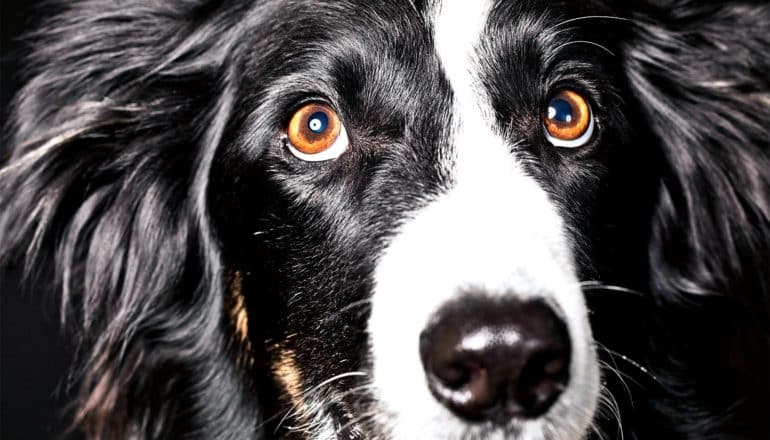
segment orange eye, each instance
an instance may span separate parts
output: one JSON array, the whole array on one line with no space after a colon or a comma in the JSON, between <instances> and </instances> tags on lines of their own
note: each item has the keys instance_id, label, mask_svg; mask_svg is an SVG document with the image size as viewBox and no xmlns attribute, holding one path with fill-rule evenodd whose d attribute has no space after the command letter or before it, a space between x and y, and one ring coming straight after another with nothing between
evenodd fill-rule
<instances>
[{"instance_id":1,"label":"orange eye","mask_svg":"<svg viewBox=\"0 0 770 440\"><path fill-rule=\"evenodd\" d=\"M579 94L570 90L562 90L551 98L544 116L544 126L547 138L553 145L561 147L576 147L584 145L590 139L594 126L591 110L587 101Z\"/></svg>"},{"instance_id":2,"label":"orange eye","mask_svg":"<svg viewBox=\"0 0 770 440\"><path fill-rule=\"evenodd\" d=\"M335 158L344 152L347 147L347 135L336 112L328 105L317 103L311 103L302 107L292 116L287 129L290 151L302 160L315 161L327 160Z\"/></svg>"}]
</instances>

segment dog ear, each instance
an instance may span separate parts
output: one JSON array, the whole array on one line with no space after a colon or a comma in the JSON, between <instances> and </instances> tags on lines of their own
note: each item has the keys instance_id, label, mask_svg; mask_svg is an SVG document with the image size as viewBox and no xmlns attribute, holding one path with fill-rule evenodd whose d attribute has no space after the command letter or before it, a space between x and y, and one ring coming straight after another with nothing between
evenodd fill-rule
<instances>
[{"instance_id":1,"label":"dog ear","mask_svg":"<svg viewBox=\"0 0 770 440\"><path fill-rule=\"evenodd\" d=\"M235 363L239 355L233 343L220 258L215 238L209 228L206 194L209 167L230 114L236 87L228 62L239 27L233 3L198 0L181 2L72 2L41 28L29 58L30 79L17 96L11 140L14 150L0 173L0 260L6 263L22 257L29 271L44 263L44 256L53 253L55 270L63 295L63 316L76 331L82 346L81 389L76 418L90 438L167 438L172 437L255 438L259 416L246 375Z\"/></svg>"},{"instance_id":2,"label":"dog ear","mask_svg":"<svg viewBox=\"0 0 770 440\"><path fill-rule=\"evenodd\" d=\"M653 289L668 299L685 300L692 295L727 294L755 307L761 316L770 316L768 301L770 289L770 144L770 6L765 2L702 2L682 0L632 1L632 39L625 44L623 63L630 85L654 134L652 141L662 148L664 168L650 249Z\"/></svg>"}]
</instances>

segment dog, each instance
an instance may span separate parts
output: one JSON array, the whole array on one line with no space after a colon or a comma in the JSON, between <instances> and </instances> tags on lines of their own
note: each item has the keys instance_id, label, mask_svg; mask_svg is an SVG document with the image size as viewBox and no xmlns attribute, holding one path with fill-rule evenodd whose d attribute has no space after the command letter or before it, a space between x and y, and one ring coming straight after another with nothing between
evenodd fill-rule
<instances>
[{"instance_id":1,"label":"dog","mask_svg":"<svg viewBox=\"0 0 770 440\"><path fill-rule=\"evenodd\" d=\"M0 174L0 257L5 265L21 264L42 283L54 279L61 294L62 321L80 348L73 371L78 390L72 422L89 438L528 439L628 438L657 439L769 438L770 360L770 5L762 1L651 0L570 2L494 0L369 1L235 0L139 1L75 0L50 3L40 26L30 33L25 85L15 98L8 136L9 151Z\"/></svg>"}]
</instances>

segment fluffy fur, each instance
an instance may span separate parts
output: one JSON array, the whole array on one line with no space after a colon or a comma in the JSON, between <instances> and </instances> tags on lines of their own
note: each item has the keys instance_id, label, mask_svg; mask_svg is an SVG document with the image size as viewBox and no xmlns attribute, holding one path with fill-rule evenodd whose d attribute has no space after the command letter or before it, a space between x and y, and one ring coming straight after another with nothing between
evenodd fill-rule
<instances>
[{"instance_id":1,"label":"fluffy fur","mask_svg":"<svg viewBox=\"0 0 770 440\"><path fill-rule=\"evenodd\" d=\"M51 257L62 297L62 317L79 341L77 423L91 438L386 438L395 430L371 389L371 344L367 328L376 264L409 216L452 183L442 161L454 97L433 47L430 12L440 1L139 1L80 0L51 3L44 23L31 35L26 84L18 93L7 138L10 150L0 174L0 263L23 263L31 274ZM553 202L565 223L603 367L603 400L588 436L639 438L768 438L770 376L770 7L763 1L643 0L627 2L495 2L485 33L492 35L479 52L486 76L482 76L500 135ZM331 164L313 166L288 156L280 132L300 101L331 100L344 116L354 151ZM581 89L593 99L599 134L590 147L560 152L543 142L539 121L543 96L564 83Z\"/></svg>"}]
</instances>

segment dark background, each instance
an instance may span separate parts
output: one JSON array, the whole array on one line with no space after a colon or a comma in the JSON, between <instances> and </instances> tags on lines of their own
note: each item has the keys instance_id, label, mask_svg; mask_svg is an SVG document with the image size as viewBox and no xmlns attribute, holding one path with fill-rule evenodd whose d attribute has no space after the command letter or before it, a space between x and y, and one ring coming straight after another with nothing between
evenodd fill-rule
<instances>
[{"instance_id":1,"label":"dark background","mask_svg":"<svg viewBox=\"0 0 770 440\"><path fill-rule=\"evenodd\" d=\"M27 440L69 438L73 435L63 436L67 426L64 408L68 400L63 385L69 362L70 352L64 339L58 330L57 318L58 314L52 292L44 283L35 283L23 291L20 287L20 271L18 267L13 267L4 273L0 272L0 438L4 440ZM33 27L37 17L44 15L45 10L33 10L35 2L27 0L0 0L0 119L3 129L0 139L0 165L7 156L8 149L6 125L9 109L9 102L20 84L19 57L25 52L19 37L24 31Z\"/></svg>"}]
</instances>

